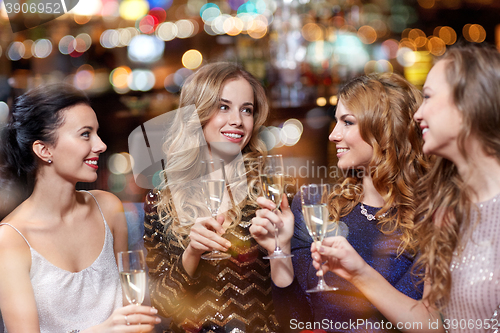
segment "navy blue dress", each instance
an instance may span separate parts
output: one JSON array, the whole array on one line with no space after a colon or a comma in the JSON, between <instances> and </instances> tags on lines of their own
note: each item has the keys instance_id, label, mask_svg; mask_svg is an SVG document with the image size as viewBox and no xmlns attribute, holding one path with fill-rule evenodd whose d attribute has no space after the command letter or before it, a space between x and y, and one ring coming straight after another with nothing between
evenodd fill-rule
<instances>
[{"instance_id":1,"label":"navy blue dress","mask_svg":"<svg viewBox=\"0 0 500 333\"><path fill-rule=\"evenodd\" d=\"M328 285L338 287L339 291L313 293L309 294L304 291L313 287L317 284L316 271L312 265L312 261L310 249L312 239L309 235L304 222L301 209L300 196L295 196L292 205L292 211L295 217L295 224L294 235L291 242L295 277L290 287L280 288L273 284L273 295L277 317L281 327L288 332L298 332L317 329L329 332L397 332L396 325L391 324L364 296L355 286L331 272L325 273L325 280ZM349 228L347 240L366 262L380 273L398 290L415 299L422 299L422 284L416 287L417 278L411 273L414 258L409 252L403 252L399 257L397 254L401 233L397 232L390 235L383 234L377 226L377 220L369 221L361 212L360 203L350 213L341 219ZM365 206L369 214L375 215L379 208Z\"/></svg>"}]
</instances>

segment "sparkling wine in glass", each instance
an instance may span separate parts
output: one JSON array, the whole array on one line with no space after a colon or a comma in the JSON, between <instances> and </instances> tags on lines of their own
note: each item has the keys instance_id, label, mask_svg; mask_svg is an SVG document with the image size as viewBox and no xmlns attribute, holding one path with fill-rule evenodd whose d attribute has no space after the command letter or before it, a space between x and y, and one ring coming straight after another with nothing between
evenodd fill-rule
<instances>
[{"instance_id":1,"label":"sparkling wine in glass","mask_svg":"<svg viewBox=\"0 0 500 333\"><path fill-rule=\"evenodd\" d=\"M201 162L202 166L202 175L201 179L202 189L205 199L205 201L210 211L213 218L216 219L218 212L223 200L226 182L225 169L223 160L205 160ZM221 252L217 250L215 250L204 254L200 257L206 260L218 260L227 259L232 256L230 254Z\"/></svg>"},{"instance_id":2,"label":"sparkling wine in glass","mask_svg":"<svg viewBox=\"0 0 500 333\"><path fill-rule=\"evenodd\" d=\"M265 198L273 201L277 208L273 211L276 212L280 206L283 195L284 185L284 169L282 155L269 155L264 157L263 156L259 157L260 179L263 192ZM273 253L263 258L266 259L275 259L292 257L293 255L284 253L279 244L279 229L275 225L275 248Z\"/></svg>"},{"instance_id":3,"label":"sparkling wine in glass","mask_svg":"<svg viewBox=\"0 0 500 333\"><path fill-rule=\"evenodd\" d=\"M315 243L317 248L319 248L328 229L329 219L329 214L327 206L327 199L331 189L328 184L313 184L309 185L303 185L300 189L303 215L305 224L310 235ZM334 291L339 289L335 287L331 287L327 285L322 274L320 274L318 283L315 287L306 291L309 293L325 291ZM318 272L322 272L321 268Z\"/></svg>"},{"instance_id":4,"label":"sparkling wine in glass","mask_svg":"<svg viewBox=\"0 0 500 333\"><path fill-rule=\"evenodd\" d=\"M118 266L122 288L129 303L137 305L141 305L144 300L146 289L146 268L144 255L143 251L126 251L118 253Z\"/></svg>"}]
</instances>

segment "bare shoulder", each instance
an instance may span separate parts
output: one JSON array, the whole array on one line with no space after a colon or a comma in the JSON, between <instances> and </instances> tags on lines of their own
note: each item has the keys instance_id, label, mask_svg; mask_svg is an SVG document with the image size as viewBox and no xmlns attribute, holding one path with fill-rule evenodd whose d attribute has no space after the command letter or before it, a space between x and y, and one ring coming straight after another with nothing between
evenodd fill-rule
<instances>
[{"instance_id":1,"label":"bare shoulder","mask_svg":"<svg viewBox=\"0 0 500 333\"><path fill-rule=\"evenodd\" d=\"M91 190L93 191L88 191L95 197L99 204L103 212L123 212L123 206L121 200L115 195L109 192L100 190Z\"/></svg>"},{"instance_id":2,"label":"bare shoulder","mask_svg":"<svg viewBox=\"0 0 500 333\"><path fill-rule=\"evenodd\" d=\"M21 332L39 332L38 319L35 300L30 278L31 262L31 252L27 243L21 235L16 230L24 233L34 221L21 218L24 214L14 214L1 221L10 225L0 225L0 272L0 306L4 318L4 322L10 331Z\"/></svg>"},{"instance_id":3,"label":"bare shoulder","mask_svg":"<svg viewBox=\"0 0 500 333\"><path fill-rule=\"evenodd\" d=\"M126 226L126 221L123 206L121 200L115 195L109 192L105 191L97 190L89 191L96 199L102 211L107 222L111 229L113 229L116 227L123 227L124 223Z\"/></svg>"},{"instance_id":4,"label":"bare shoulder","mask_svg":"<svg viewBox=\"0 0 500 333\"><path fill-rule=\"evenodd\" d=\"M13 218L7 218L0 222L3 223L8 223L11 225L0 225L0 265L4 267L10 267L13 265L24 268L29 270L31 263L31 254L30 249L26 241L18 231L23 232L23 228L21 228L22 222Z\"/></svg>"},{"instance_id":5,"label":"bare shoulder","mask_svg":"<svg viewBox=\"0 0 500 333\"><path fill-rule=\"evenodd\" d=\"M118 197L113 194L109 192L98 190L89 191L96 199L108 223L113 224L116 217L124 214L123 206L121 201Z\"/></svg>"}]
</instances>

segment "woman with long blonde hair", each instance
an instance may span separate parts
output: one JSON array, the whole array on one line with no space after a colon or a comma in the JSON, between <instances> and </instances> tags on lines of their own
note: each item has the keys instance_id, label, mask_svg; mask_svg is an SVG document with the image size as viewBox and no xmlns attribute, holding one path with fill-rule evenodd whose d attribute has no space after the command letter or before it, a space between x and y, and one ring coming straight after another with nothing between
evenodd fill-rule
<instances>
[{"instance_id":1,"label":"woman with long blonde hair","mask_svg":"<svg viewBox=\"0 0 500 333\"><path fill-rule=\"evenodd\" d=\"M414 287L410 270L415 258L412 230L416 206L413 188L418 179L426 173L427 165L421 147L421 134L413 116L422 101L421 92L398 74L375 74L355 78L341 88L336 113L337 124L328 139L337 145L338 166L343 176L339 179L328 199L328 207L331 220L345 222L349 230L347 239L360 254L364 262L381 274L386 281L412 299L419 299L422 293ZM259 243L267 249L272 251L272 222L282 226L282 241L284 251L289 250L295 255L291 260L271 263L272 276L275 287L273 291L277 314L281 325L298 329L312 329L297 323L321 323L308 327L319 328L329 331L368 331L387 332L392 330L382 324L387 320L352 284L332 274L325 275L326 284L338 287L338 291L307 294L306 290L316 284L315 270L312 266L311 247L312 240L307 232L302 214L300 201L296 197L290 210L286 202L281 206L281 213L272 213L273 205L260 197L258 201L263 209L258 211L251 228L252 233Z\"/></svg>"},{"instance_id":2,"label":"woman with long blonde hair","mask_svg":"<svg viewBox=\"0 0 500 333\"><path fill-rule=\"evenodd\" d=\"M378 275L361 262L358 256L344 240L333 238L315 256L316 264L319 268L319 261L327 259L333 261L322 269L329 269L351 281L393 322L421 323L425 330L484 332L498 327L497 309L500 303L500 296L498 292L500 243L498 230L500 191L500 97L500 53L491 47L466 46L450 48L430 71L423 89L424 102L415 115L423 134L425 154L437 155L436 161L429 173L422 178L415 192L419 203L415 216L417 241L421 254L417 263L426 270L423 302L416 302L407 298L383 282Z\"/></svg>"},{"instance_id":3,"label":"woman with long blonde hair","mask_svg":"<svg viewBox=\"0 0 500 333\"><path fill-rule=\"evenodd\" d=\"M165 139L164 150L167 159L163 175L164 183L156 192L149 195L146 202L145 243L148 253L147 260L150 270L152 303L163 316L172 318L170 329L174 332L197 331L228 332L235 328L248 332L276 332L278 328L270 293L271 282L269 264L262 259L265 254L248 232L250 221L257 208L258 157L266 153L266 149L258 134L268 115L269 111L264 89L254 77L237 65L229 63L214 63L204 66L191 76L182 88L179 106L172 127L175 131ZM228 178L226 201L227 207L217 219L211 218L198 180L201 160L220 157L225 161ZM230 259L216 261L201 260L202 253L213 250L231 253ZM241 172L235 177L231 176L236 170Z\"/></svg>"}]
</instances>

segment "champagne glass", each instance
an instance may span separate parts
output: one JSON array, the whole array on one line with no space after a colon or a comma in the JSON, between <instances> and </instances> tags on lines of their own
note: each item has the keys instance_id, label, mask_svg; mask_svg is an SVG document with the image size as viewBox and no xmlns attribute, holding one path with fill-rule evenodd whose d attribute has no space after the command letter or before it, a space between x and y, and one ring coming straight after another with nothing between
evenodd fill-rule
<instances>
[{"instance_id":1,"label":"champagne glass","mask_svg":"<svg viewBox=\"0 0 500 333\"><path fill-rule=\"evenodd\" d=\"M211 213L212 217L216 220L220 206L221 206L224 194L226 182L225 169L223 160L219 160L205 160L201 162L202 166L202 175L201 179L202 189L206 203ZM204 254L200 257L206 260L221 260L231 258L230 254L221 252L217 250L215 250Z\"/></svg>"},{"instance_id":2,"label":"champagne glass","mask_svg":"<svg viewBox=\"0 0 500 333\"><path fill-rule=\"evenodd\" d=\"M129 303L137 305L141 305L144 300L146 289L146 268L144 255L143 251L135 250L137 251L127 251L118 253L118 266L122 288Z\"/></svg>"},{"instance_id":3,"label":"champagne glass","mask_svg":"<svg viewBox=\"0 0 500 333\"><path fill-rule=\"evenodd\" d=\"M268 199L274 202L277 208L274 210L275 214L280 206L283 195L284 185L284 169L282 155L269 155L265 157L259 157L260 178L264 196ZM293 255L284 253L279 244L279 237L278 239L279 232L278 228L275 224L275 248L273 253L263 258L266 259L275 259L292 257Z\"/></svg>"},{"instance_id":4,"label":"champagne glass","mask_svg":"<svg viewBox=\"0 0 500 333\"><path fill-rule=\"evenodd\" d=\"M311 184L301 186L300 190L303 216L305 224L310 235L315 243L317 248L319 248L326 233L328 228L329 216L327 205L327 199L331 189L329 184ZM309 293L325 291L333 291L338 290L338 288L328 286L325 281L321 268L317 285L313 288L305 291Z\"/></svg>"}]
</instances>

